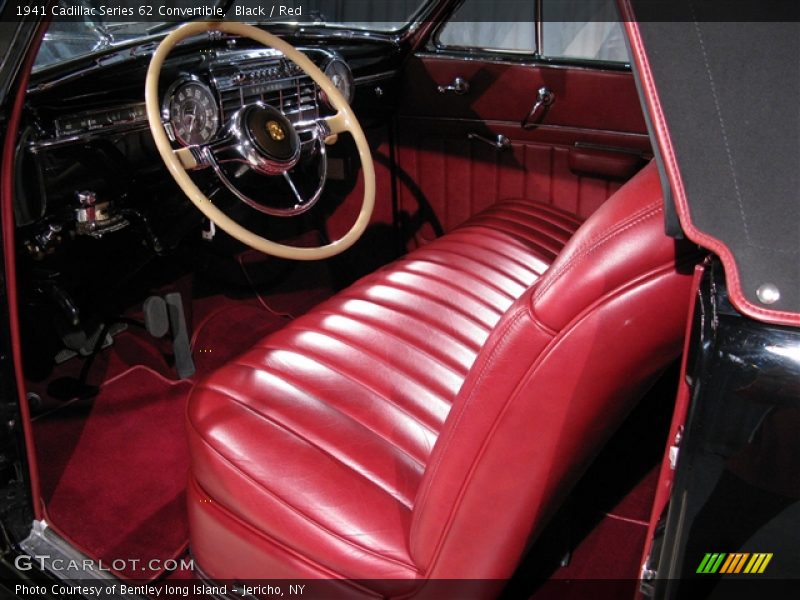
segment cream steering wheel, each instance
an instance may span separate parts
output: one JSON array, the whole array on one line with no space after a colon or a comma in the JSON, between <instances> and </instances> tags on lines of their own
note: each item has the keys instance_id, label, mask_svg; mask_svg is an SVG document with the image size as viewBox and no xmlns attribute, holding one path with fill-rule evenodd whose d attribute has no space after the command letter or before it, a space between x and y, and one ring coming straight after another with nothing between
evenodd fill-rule
<instances>
[{"instance_id":1,"label":"cream steering wheel","mask_svg":"<svg viewBox=\"0 0 800 600\"><path fill-rule=\"evenodd\" d=\"M210 221L237 240L261 252L283 258L299 260L318 260L333 256L347 249L357 241L367 227L373 211L375 196L375 174L370 150L365 136L350 106L333 83L307 56L276 36L244 23L219 21L221 22L190 22L174 30L161 42L151 60L146 77L145 92L146 107L149 124L156 146L169 171L184 193ZM213 166L209 160L210 150L206 147L191 146L174 150L164 126L159 98L159 76L166 57L176 45L185 39L209 31L217 31L248 38L279 51L304 71L324 92L337 112L333 116L318 120L318 127L325 144L335 143L338 134L347 131L352 135L358 152L363 172L364 194L360 211L350 230L337 240L320 247L294 247L269 240L249 230L233 220L213 204L194 182L187 171ZM258 144L248 146L254 168L268 159L260 151ZM279 124L280 128L293 126L286 120ZM273 109L259 104L254 111ZM288 134L297 136L292 129Z\"/></svg>"}]
</instances>

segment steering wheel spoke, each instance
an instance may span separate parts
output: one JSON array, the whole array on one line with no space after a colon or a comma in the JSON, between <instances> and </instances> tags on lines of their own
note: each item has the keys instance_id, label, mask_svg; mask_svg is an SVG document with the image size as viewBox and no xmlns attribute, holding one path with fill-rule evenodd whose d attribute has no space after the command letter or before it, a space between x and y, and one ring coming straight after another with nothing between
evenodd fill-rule
<instances>
[{"instance_id":1,"label":"steering wheel spoke","mask_svg":"<svg viewBox=\"0 0 800 600\"><path fill-rule=\"evenodd\" d=\"M202 156L202 149L196 146L185 147L174 150L173 155L184 169L188 171L201 169L207 167L208 165Z\"/></svg>"},{"instance_id":2,"label":"steering wheel spoke","mask_svg":"<svg viewBox=\"0 0 800 600\"><path fill-rule=\"evenodd\" d=\"M350 126L347 116L341 110L335 114L325 118L319 119L318 124L320 131L320 135L326 145L330 145L335 144L338 140L338 135L346 131L350 130Z\"/></svg>"},{"instance_id":3,"label":"steering wheel spoke","mask_svg":"<svg viewBox=\"0 0 800 600\"><path fill-rule=\"evenodd\" d=\"M297 201L297 207L301 206L305 204L305 200L300 193L289 172L287 171L283 173L283 176L291 190Z\"/></svg>"}]
</instances>

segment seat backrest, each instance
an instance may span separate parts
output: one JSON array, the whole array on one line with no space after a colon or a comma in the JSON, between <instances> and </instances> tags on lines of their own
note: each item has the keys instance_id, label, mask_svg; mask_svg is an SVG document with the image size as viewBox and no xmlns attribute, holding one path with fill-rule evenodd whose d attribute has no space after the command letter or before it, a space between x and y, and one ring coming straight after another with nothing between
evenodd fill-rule
<instances>
[{"instance_id":1,"label":"seat backrest","mask_svg":"<svg viewBox=\"0 0 800 600\"><path fill-rule=\"evenodd\" d=\"M502 578L510 576L529 538L538 533L594 457L656 377L680 352L689 301L694 250L664 235L662 192L655 164L650 164L609 199L575 234L546 274L509 308L488 339L456 399L429 462L413 508L410 548L415 564L430 578Z\"/></svg>"}]
</instances>

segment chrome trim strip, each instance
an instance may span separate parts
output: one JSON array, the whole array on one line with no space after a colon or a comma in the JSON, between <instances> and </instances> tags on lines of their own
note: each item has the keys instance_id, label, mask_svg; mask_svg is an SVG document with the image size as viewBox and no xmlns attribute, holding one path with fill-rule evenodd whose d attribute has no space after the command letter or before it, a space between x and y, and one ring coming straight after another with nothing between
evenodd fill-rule
<instances>
[{"instance_id":1,"label":"chrome trim strip","mask_svg":"<svg viewBox=\"0 0 800 600\"><path fill-rule=\"evenodd\" d=\"M108 126L103 128L66 137L42 139L33 141L28 144L27 148L33 152L45 149L58 147L80 142L81 143L94 140L111 135L117 135L148 130L150 129L147 120L143 122L129 123Z\"/></svg>"},{"instance_id":2,"label":"chrome trim strip","mask_svg":"<svg viewBox=\"0 0 800 600\"><path fill-rule=\"evenodd\" d=\"M108 571L84 568L85 563L96 563L96 561L77 550L68 542L57 534L43 521L33 521L31 530L27 538L20 543L20 549L26 554L34 558L37 565L43 565L45 571L59 580L67 582L86 581L109 585L100 585L104 593L96 597L106 600L147 600L144 596L114 593L107 593L113 584L117 584L121 581ZM56 561L65 567L57 569L52 568Z\"/></svg>"},{"instance_id":3,"label":"chrome trim strip","mask_svg":"<svg viewBox=\"0 0 800 600\"><path fill-rule=\"evenodd\" d=\"M571 133L585 133L610 135L645 140L649 140L649 135L645 133L628 132L561 125L547 124L541 124L536 127L536 130L549 130L566 132ZM456 123L480 123L487 126L506 127L510 127L522 130L519 121L468 119L453 117L419 116L406 114L398 114L399 119L430 121Z\"/></svg>"},{"instance_id":4,"label":"chrome trim strip","mask_svg":"<svg viewBox=\"0 0 800 600\"><path fill-rule=\"evenodd\" d=\"M499 56L497 52L486 49L474 48L478 52L486 52L486 54L473 54L426 50L422 50L414 54L415 58L424 59L436 59L469 62L483 62L495 64L505 64L515 66L532 67L552 69L586 70L602 72L625 73L630 71L630 63L617 63L619 66L613 66L605 62L600 62L596 65L574 63L570 64L556 63L544 60L537 60L529 53L525 53L527 59L521 60L514 60L512 52L505 56Z\"/></svg>"},{"instance_id":5,"label":"chrome trim strip","mask_svg":"<svg viewBox=\"0 0 800 600\"><path fill-rule=\"evenodd\" d=\"M399 70L392 70L353 78L356 85L366 85L382 81L393 78L399 75Z\"/></svg>"},{"instance_id":6,"label":"chrome trim strip","mask_svg":"<svg viewBox=\"0 0 800 600\"><path fill-rule=\"evenodd\" d=\"M129 102L124 104L112 105L105 108L94 109L68 114L61 115L53 120L56 139L60 139L97 131L103 131L110 127L131 125L143 123L147 124L147 120L143 102ZM134 118L130 119L122 119L106 125L101 125L97 127L88 129L80 130L73 133L63 133L63 122L69 119L75 119L86 118L94 116L99 117L115 111L120 112L133 109L134 113ZM136 117L136 109L140 109L139 115Z\"/></svg>"}]
</instances>

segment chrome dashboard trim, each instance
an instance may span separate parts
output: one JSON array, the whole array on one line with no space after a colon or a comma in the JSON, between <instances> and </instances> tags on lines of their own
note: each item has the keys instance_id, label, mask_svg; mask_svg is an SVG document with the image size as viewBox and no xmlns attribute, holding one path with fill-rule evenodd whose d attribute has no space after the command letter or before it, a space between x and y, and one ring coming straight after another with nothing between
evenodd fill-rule
<instances>
[{"instance_id":1,"label":"chrome dashboard trim","mask_svg":"<svg viewBox=\"0 0 800 600\"><path fill-rule=\"evenodd\" d=\"M184 147L191 145L182 142L175 131L171 116L170 106L175 93L182 85L189 83L193 83L206 89L210 97L214 100L217 117L217 125L211 137L216 136L219 132L223 125L222 120L223 116L219 96L211 86L197 75L189 73L181 73L168 87L164 93L161 104L161 112L162 122L171 140Z\"/></svg>"},{"instance_id":2,"label":"chrome dashboard trim","mask_svg":"<svg viewBox=\"0 0 800 600\"><path fill-rule=\"evenodd\" d=\"M55 137L31 141L26 147L34 153L40 150L69 145L75 143L83 143L111 135L118 135L140 131L145 131L150 129L146 119L142 122L138 122L106 126L104 128L59 138Z\"/></svg>"},{"instance_id":3,"label":"chrome dashboard trim","mask_svg":"<svg viewBox=\"0 0 800 600\"><path fill-rule=\"evenodd\" d=\"M203 74L207 74L207 80L192 73L181 72L164 92L162 103L162 120L167 126L169 122L168 108L170 96L179 85L190 81L209 87L216 102L220 119L216 136L224 125L224 119L230 115L224 114L223 95L239 89L240 105L244 105L243 91L250 86L274 84L279 91L288 90L293 93L302 85L311 84L316 86L310 78L302 73L284 76L272 80L237 83L232 80L233 74L224 72L230 70L240 73L259 69L261 61L265 63L288 60L279 51L268 48L245 50L226 50L216 51L207 65L203 66ZM95 114L101 115L107 111L122 110L134 106L143 106L143 103L124 103L94 110L64 115L53 119L54 131L39 139L31 141L27 146L33 153L39 150L95 140L106 135L115 135L147 130L149 126L146 118L112 123L93 129L88 129L65 135L59 131L58 122L63 119ZM336 53L323 48L299 47L301 51L310 54L316 63L323 65L337 58L347 61ZM308 109L294 107L281 111L289 117L304 116ZM315 90L314 117L319 118L319 100ZM378 74L376 80L385 74ZM82 73L89 74L90 69ZM248 64L241 65L242 60Z\"/></svg>"},{"instance_id":4,"label":"chrome dashboard trim","mask_svg":"<svg viewBox=\"0 0 800 600\"><path fill-rule=\"evenodd\" d=\"M117 126L123 126L142 123L147 123L143 102L129 102L122 104L116 105L98 109L93 109L70 114L63 115L53 120L54 131L55 139L64 139L70 137L78 136L85 133L91 133L105 131L108 127ZM135 109L137 108L142 109L140 116L132 119L125 119L74 133L63 133L62 127L60 123L67 119L73 118L89 117L93 115L99 116L112 111L123 111L127 109Z\"/></svg>"},{"instance_id":5,"label":"chrome dashboard trim","mask_svg":"<svg viewBox=\"0 0 800 600\"><path fill-rule=\"evenodd\" d=\"M401 71L398 70L392 70L373 74L354 77L354 81L355 85L368 85L374 83L383 81L397 77Z\"/></svg>"}]
</instances>

